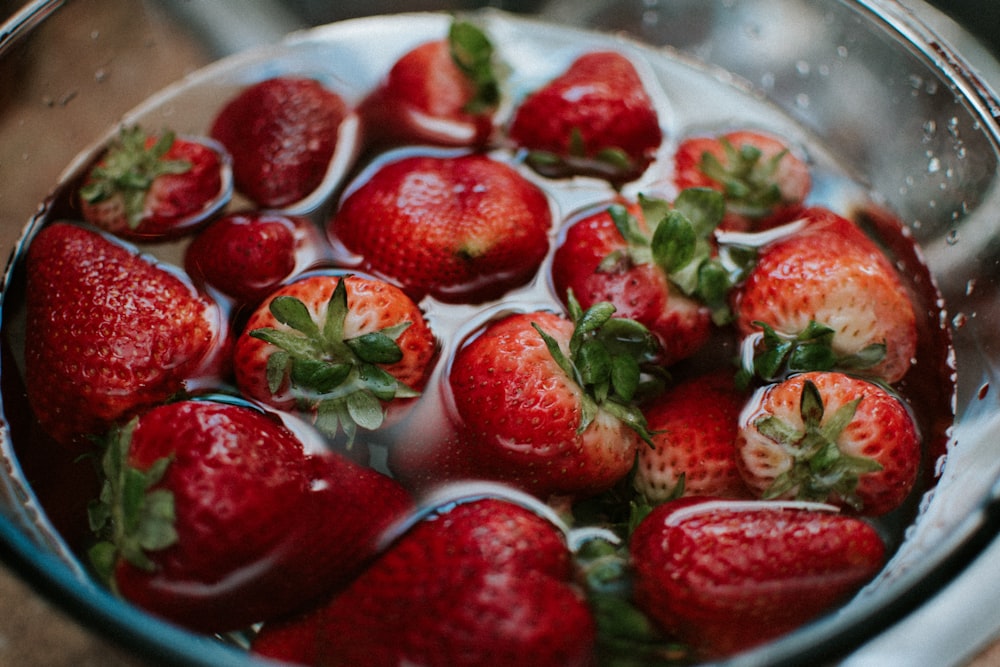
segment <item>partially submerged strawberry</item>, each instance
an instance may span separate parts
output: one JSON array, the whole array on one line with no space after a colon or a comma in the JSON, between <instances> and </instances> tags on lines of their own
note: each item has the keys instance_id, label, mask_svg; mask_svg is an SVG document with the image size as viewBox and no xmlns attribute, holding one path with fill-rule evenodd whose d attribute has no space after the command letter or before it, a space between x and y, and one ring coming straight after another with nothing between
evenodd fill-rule
<instances>
[{"instance_id":1,"label":"partially submerged strawberry","mask_svg":"<svg viewBox=\"0 0 1000 667\"><path fill-rule=\"evenodd\" d=\"M827 510L788 506L777 503L690 498L662 504L644 519L631 536L630 547L635 573L634 602L670 634L692 646L702 658L721 658L760 645L807 623L846 598L874 576L884 563L885 546L875 529L863 521Z\"/></svg>"},{"instance_id":2,"label":"partially submerged strawberry","mask_svg":"<svg viewBox=\"0 0 1000 667\"><path fill-rule=\"evenodd\" d=\"M106 231L130 240L167 240L189 233L209 220L229 202L232 191L229 155L222 146L208 139L176 136L174 132L166 130L159 134L149 134L139 126L121 128L119 134L87 174L79 190L80 207L85 220Z\"/></svg>"},{"instance_id":3,"label":"partially submerged strawberry","mask_svg":"<svg viewBox=\"0 0 1000 667\"><path fill-rule=\"evenodd\" d=\"M252 623L297 611L348 581L373 557L380 532L409 509L410 499L393 480L319 448L307 449L297 434L275 417L245 404L204 401L185 401L154 408L111 434L103 461L105 482L100 499L91 506L91 525L104 540L90 550L93 561L118 594L148 611L195 630L207 633L242 629Z\"/></svg>"},{"instance_id":4,"label":"partially submerged strawberry","mask_svg":"<svg viewBox=\"0 0 1000 667\"><path fill-rule=\"evenodd\" d=\"M25 371L28 400L40 424L60 443L86 447L90 437L104 433L111 424L157 404L219 372L226 351L227 331L219 308L176 273L97 232L61 221L43 228L30 245L27 256Z\"/></svg>"}]
</instances>

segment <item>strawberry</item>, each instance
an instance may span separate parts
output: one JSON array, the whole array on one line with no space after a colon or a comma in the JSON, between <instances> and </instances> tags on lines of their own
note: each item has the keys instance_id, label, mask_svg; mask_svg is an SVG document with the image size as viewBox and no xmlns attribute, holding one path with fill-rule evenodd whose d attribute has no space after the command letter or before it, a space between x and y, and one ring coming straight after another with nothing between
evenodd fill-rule
<instances>
[{"instance_id":1,"label":"strawberry","mask_svg":"<svg viewBox=\"0 0 1000 667\"><path fill-rule=\"evenodd\" d=\"M860 588L883 566L885 547L877 532L862 520L807 506L790 506L781 503L690 498L659 505L636 528L629 543L634 571L634 602L668 632L687 643L705 658L723 657L765 643L812 620Z\"/></svg>"},{"instance_id":2,"label":"strawberry","mask_svg":"<svg viewBox=\"0 0 1000 667\"><path fill-rule=\"evenodd\" d=\"M570 319L548 312L515 313L493 322L456 353L450 370L449 384L464 443L459 454L481 477L506 482L542 497L594 495L609 488L626 475L633 465L637 447L650 436L636 402L645 392L643 372L658 372L650 363L658 352L654 337L635 321L611 317L615 309L605 302L583 312L573 301Z\"/></svg>"},{"instance_id":3,"label":"strawberry","mask_svg":"<svg viewBox=\"0 0 1000 667\"><path fill-rule=\"evenodd\" d=\"M208 284L239 303L253 305L278 288L287 278L302 271L320 258L323 239L309 219L272 212L256 211L243 211L228 214L211 224L194 238L185 252L184 263L186 271L197 284Z\"/></svg>"},{"instance_id":4,"label":"strawberry","mask_svg":"<svg viewBox=\"0 0 1000 667\"><path fill-rule=\"evenodd\" d=\"M792 231L762 248L755 268L733 296L736 327L755 353L753 372L767 380L779 379L787 371L847 369L893 383L902 379L911 366L918 345L915 309L897 272L881 249L850 221L826 209L810 208Z\"/></svg>"},{"instance_id":5,"label":"strawberry","mask_svg":"<svg viewBox=\"0 0 1000 667\"><path fill-rule=\"evenodd\" d=\"M417 301L428 293L441 301L467 303L489 300L532 279L548 251L548 232L552 222L548 200L541 190L509 166L482 155L442 156L414 155L383 164L345 199L328 227L331 238L362 257L362 269L397 283Z\"/></svg>"},{"instance_id":6,"label":"strawberry","mask_svg":"<svg viewBox=\"0 0 1000 667\"><path fill-rule=\"evenodd\" d=\"M746 400L744 394L736 389L731 372L727 371L714 371L682 380L644 407L648 427L652 432L653 447L640 447L634 481L635 488L650 502L657 503L679 496L707 496L723 498L747 498L751 497L741 478L736 459L736 442L739 416Z\"/></svg>"},{"instance_id":7,"label":"strawberry","mask_svg":"<svg viewBox=\"0 0 1000 667\"><path fill-rule=\"evenodd\" d=\"M170 130L157 135L147 134L142 128L135 126L121 129L117 138L104 152L84 178L78 194L84 219L97 227L129 240L167 240L189 233L206 222L229 202L232 187L229 155L218 143L201 138L179 138Z\"/></svg>"},{"instance_id":8,"label":"strawberry","mask_svg":"<svg viewBox=\"0 0 1000 667\"><path fill-rule=\"evenodd\" d=\"M88 444L87 437L104 433L111 424L196 385L198 381L220 371L228 334L218 308L212 301L196 292L180 275L95 231L60 221L40 230L27 252L25 367L27 395L40 425L60 443L77 446Z\"/></svg>"},{"instance_id":9,"label":"strawberry","mask_svg":"<svg viewBox=\"0 0 1000 667\"><path fill-rule=\"evenodd\" d=\"M436 340L417 306L401 290L386 282L362 277L319 274L300 278L273 293L251 315L235 345L234 368L238 386L244 395L279 408L297 410L312 416L319 429L332 438L343 432L351 445L359 427L372 432L382 426L390 409L395 416L418 395L426 381L436 352Z\"/></svg>"},{"instance_id":10,"label":"strawberry","mask_svg":"<svg viewBox=\"0 0 1000 667\"><path fill-rule=\"evenodd\" d=\"M570 290L585 308L605 300L615 305L617 316L634 319L649 328L658 338L663 350L663 364L670 364L691 356L705 345L711 336L713 319L720 324L728 320L728 291L743 274L731 271L719 258L711 242L711 236L723 213L723 201L714 191L690 189L681 193L673 203L642 196L637 203L618 201L597 212L588 212L566 228L553 256L551 272L553 288L563 298ZM727 265L734 268L746 266L748 258Z\"/></svg>"},{"instance_id":11,"label":"strawberry","mask_svg":"<svg viewBox=\"0 0 1000 667\"><path fill-rule=\"evenodd\" d=\"M315 80L288 76L268 79L249 86L227 101L214 118L210 132L232 154L235 188L259 206L271 208L286 207L303 199L318 187L325 177L337 146L338 132L349 111L344 99Z\"/></svg>"},{"instance_id":12,"label":"strawberry","mask_svg":"<svg viewBox=\"0 0 1000 667\"><path fill-rule=\"evenodd\" d=\"M149 611L191 629L207 633L233 630L297 610L352 579L374 554L380 532L410 509L409 498L393 480L324 450L321 444L300 438L306 429L295 431L276 417L243 403L200 400L172 403L152 409L112 434L103 462L106 481L99 500L91 504L91 526L105 538L90 550L94 564L122 597Z\"/></svg>"},{"instance_id":13,"label":"strawberry","mask_svg":"<svg viewBox=\"0 0 1000 667\"><path fill-rule=\"evenodd\" d=\"M390 545L378 560L332 601L303 619L264 628L251 649L270 658L304 664L390 666L406 664L447 667L529 664L536 667L566 667L594 665L595 625L581 593L572 585L572 560L563 534L541 515L504 498L488 497L457 502L431 511Z\"/></svg>"},{"instance_id":14,"label":"strawberry","mask_svg":"<svg viewBox=\"0 0 1000 667\"><path fill-rule=\"evenodd\" d=\"M810 169L803 159L794 153L783 139L759 131L737 130L714 136L702 136L687 138L680 143L674 155L675 183L679 188L704 187L716 189L724 194L727 205L727 215L722 226L727 229L759 230L792 220L800 209L812 186Z\"/></svg>"},{"instance_id":15,"label":"strawberry","mask_svg":"<svg viewBox=\"0 0 1000 667\"><path fill-rule=\"evenodd\" d=\"M381 144L398 143L465 146L486 144L492 132L492 118L500 99L499 85L493 61L493 47L485 33L471 23L456 20L451 26L447 38L421 44L405 54L393 65L384 81L358 107L368 140Z\"/></svg>"},{"instance_id":16,"label":"strawberry","mask_svg":"<svg viewBox=\"0 0 1000 667\"><path fill-rule=\"evenodd\" d=\"M663 138L656 110L634 64L622 54L610 50L582 54L560 75L525 98L516 109L508 130L509 137L516 146L528 150L528 162L543 174L556 176L571 173L595 174L617 183L632 180L640 175L650 163Z\"/></svg>"},{"instance_id":17,"label":"strawberry","mask_svg":"<svg viewBox=\"0 0 1000 667\"><path fill-rule=\"evenodd\" d=\"M741 418L737 443L737 463L748 486L762 498L791 498L832 503L868 515L882 515L898 507L909 494L916 480L921 458L920 439L911 415L900 399L880 385L835 372L812 372L798 375L762 390Z\"/></svg>"}]
</instances>

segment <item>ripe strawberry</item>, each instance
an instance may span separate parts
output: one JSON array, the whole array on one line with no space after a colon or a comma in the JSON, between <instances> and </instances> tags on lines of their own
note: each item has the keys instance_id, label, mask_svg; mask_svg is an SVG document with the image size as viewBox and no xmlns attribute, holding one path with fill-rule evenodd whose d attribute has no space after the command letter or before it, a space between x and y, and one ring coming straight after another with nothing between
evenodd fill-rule
<instances>
[{"instance_id":1,"label":"ripe strawberry","mask_svg":"<svg viewBox=\"0 0 1000 667\"><path fill-rule=\"evenodd\" d=\"M97 569L111 578L112 587L124 598L149 611L197 631L208 633L240 629L254 623L298 610L350 580L373 556L380 533L410 509L410 499L392 479L323 450L321 443L304 441L280 419L244 404L184 400L152 409L112 435L103 464L106 481L100 499L91 505L91 526L106 538L90 551Z\"/></svg>"},{"instance_id":2,"label":"ripe strawberry","mask_svg":"<svg viewBox=\"0 0 1000 667\"><path fill-rule=\"evenodd\" d=\"M342 98L315 80L296 77L275 77L249 86L225 103L212 122L210 134L225 146L232 155L235 187L259 206L271 208L285 207L301 200L314 191L324 179L337 147L339 130L349 111Z\"/></svg>"},{"instance_id":3,"label":"ripe strawberry","mask_svg":"<svg viewBox=\"0 0 1000 667\"><path fill-rule=\"evenodd\" d=\"M659 503L678 496L708 496L722 498L750 498L750 494L743 482L736 461L736 441L739 417L746 400L745 395L736 389L731 372L727 370L706 373L679 382L643 409L649 428L652 432L653 447L640 447L634 481L635 488L650 502Z\"/></svg>"},{"instance_id":4,"label":"ripe strawberry","mask_svg":"<svg viewBox=\"0 0 1000 667\"><path fill-rule=\"evenodd\" d=\"M709 658L727 656L771 640L812 620L860 588L882 567L885 548L876 531L862 520L827 511L790 506L781 503L690 498L659 505L635 530L629 543L635 574L633 594L636 604L670 633Z\"/></svg>"},{"instance_id":5,"label":"ripe strawberry","mask_svg":"<svg viewBox=\"0 0 1000 667\"><path fill-rule=\"evenodd\" d=\"M60 221L41 230L27 250L25 363L26 384L29 401L42 427L62 444L88 445L88 436L103 434L112 423L161 402L220 369L227 333L218 306L197 292L177 274L94 231Z\"/></svg>"},{"instance_id":6,"label":"ripe strawberry","mask_svg":"<svg viewBox=\"0 0 1000 667\"><path fill-rule=\"evenodd\" d=\"M496 298L513 287L524 284L534 276L547 252L551 213L548 201L541 190L507 165L478 154L453 157L417 155L384 164L346 198L328 226L331 238L362 257L362 269L397 283L417 301L427 294L446 302L478 302Z\"/></svg>"},{"instance_id":7,"label":"ripe strawberry","mask_svg":"<svg viewBox=\"0 0 1000 667\"><path fill-rule=\"evenodd\" d=\"M780 138L759 131L737 130L714 136L691 137L681 142L674 156L675 182L678 188L707 187L723 192L727 205L727 215L722 226L727 229L759 230L792 220L811 190L811 175L808 165Z\"/></svg>"},{"instance_id":8,"label":"ripe strawberry","mask_svg":"<svg viewBox=\"0 0 1000 667\"><path fill-rule=\"evenodd\" d=\"M735 324L757 353L756 372L768 380L777 378L785 371L847 369L893 383L902 379L911 366L918 343L915 310L900 277L881 249L852 222L823 208L811 208L804 213L805 226L763 247L754 270L734 295Z\"/></svg>"},{"instance_id":9,"label":"ripe strawberry","mask_svg":"<svg viewBox=\"0 0 1000 667\"><path fill-rule=\"evenodd\" d=\"M448 38L422 44L402 56L394 65L381 85L363 101L359 108L367 140L377 143L399 143L468 146L485 144L492 133L492 117L501 98L493 61L493 48L488 38L479 28L468 22L455 21L450 28Z\"/></svg>"},{"instance_id":10,"label":"ripe strawberry","mask_svg":"<svg viewBox=\"0 0 1000 667\"><path fill-rule=\"evenodd\" d=\"M535 667L580 667L594 664L595 625L581 594L572 583L572 561L563 536L546 518L510 501L491 497L444 506L429 514L398 538L379 559L331 602L301 621L266 627L251 648L267 657L301 664L389 666L407 664L441 667L530 664Z\"/></svg>"},{"instance_id":11,"label":"ripe strawberry","mask_svg":"<svg viewBox=\"0 0 1000 667\"><path fill-rule=\"evenodd\" d=\"M305 218L260 211L244 211L226 215L213 223L195 237L186 250L184 261L186 271L196 283L210 285L240 303L253 305L272 292L289 277L302 271L321 258L324 241L312 222Z\"/></svg>"},{"instance_id":12,"label":"ripe strawberry","mask_svg":"<svg viewBox=\"0 0 1000 667\"><path fill-rule=\"evenodd\" d=\"M712 320L721 323L727 320L729 288L742 274L731 273L719 259L709 239L723 213L723 201L715 192L703 189L683 191L672 204L658 199L641 197L637 203L617 202L603 210L588 214L568 226L554 254L552 265L552 282L557 294L564 298L571 291L585 308L602 301L613 303L617 316L634 319L649 328L657 337L663 349L663 364L670 364L691 356L707 342L712 332ZM739 261L729 266L743 266Z\"/></svg>"},{"instance_id":13,"label":"ripe strawberry","mask_svg":"<svg viewBox=\"0 0 1000 667\"><path fill-rule=\"evenodd\" d=\"M630 320L612 318L613 306L600 303L584 313L574 301L570 319L548 312L516 313L493 322L455 354L448 379L463 439L460 455L481 477L506 482L542 497L595 495L609 488L630 472L638 445L650 437L643 416L634 403L644 394L642 371L657 371L649 366L657 351L655 340L644 327Z\"/></svg>"},{"instance_id":14,"label":"ripe strawberry","mask_svg":"<svg viewBox=\"0 0 1000 667\"><path fill-rule=\"evenodd\" d=\"M106 231L130 240L166 240L188 233L207 221L228 203L232 190L229 156L221 146L205 139L178 138L170 130L158 135L149 135L139 127L124 128L86 175L79 190L80 206L85 220Z\"/></svg>"},{"instance_id":15,"label":"ripe strawberry","mask_svg":"<svg viewBox=\"0 0 1000 667\"><path fill-rule=\"evenodd\" d=\"M812 372L795 376L763 390L741 418L737 460L746 483L758 495L765 498L791 498L832 503L869 515L882 515L898 507L908 495L916 480L921 456L920 439L910 413L900 400L880 385L835 372Z\"/></svg>"},{"instance_id":16,"label":"ripe strawberry","mask_svg":"<svg viewBox=\"0 0 1000 667\"><path fill-rule=\"evenodd\" d=\"M601 176L613 182L626 182L639 176L650 163L663 138L656 110L633 63L620 53L601 51L584 54L572 63L566 71L522 101L516 110L508 131L509 137L516 145L529 151L528 162L543 174L589 173Z\"/></svg>"},{"instance_id":17,"label":"ripe strawberry","mask_svg":"<svg viewBox=\"0 0 1000 667\"><path fill-rule=\"evenodd\" d=\"M237 385L244 395L282 409L297 410L312 416L320 430L333 438L342 430L351 445L359 427L368 431L381 428L390 409L395 414L417 396L428 378L437 343L417 306L397 288L386 282L362 277L318 274L301 278L271 294L250 317L235 345L234 364Z\"/></svg>"}]
</instances>

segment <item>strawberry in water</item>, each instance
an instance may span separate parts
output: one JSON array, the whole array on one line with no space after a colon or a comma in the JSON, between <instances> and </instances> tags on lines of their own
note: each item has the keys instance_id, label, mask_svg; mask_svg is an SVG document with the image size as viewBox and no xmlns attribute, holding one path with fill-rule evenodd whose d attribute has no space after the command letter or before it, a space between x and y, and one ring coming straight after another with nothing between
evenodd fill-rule
<instances>
[{"instance_id":1,"label":"strawberry in water","mask_svg":"<svg viewBox=\"0 0 1000 667\"><path fill-rule=\"evenodd\" d=\"M651 365L659 349L650 332L632 320L613 318L614 307L604 302L584 311L572 301L569 319L550 312L514 313L490 324L456 353L449 373L449 385L464 442L457 454L483 478L509 483L543 498L551 496L589 496L602 492L627 475L633 465L637 448L650 438L643 415L635 404L655 383L658 368Z\"/></svg>"},{"instance_id":2,"label":"strawberry in water","mask_svg":"<svg viewBox=\"0 0 1000 667\"><path fill-rule=\"evenodd\" d=\"M359 427L370 432L383 427L387 416L399 415L426 384L437 343L419 308L398 288L383 281L361 277L318 274L301 278L279 289L256 308L235 344L234 365L237 385L246 396L282 409L308 413L322 432L333 438L342 432L351 445Z\"/></svg>"},{"instance_id":3,"label":"strawberry in water","mask_svg":"<svg viewBox=\"0 0 1000 667\"><path fill-rule=\"evenodd\" d=\"M373 557L380 533L410 509L410 498L393 480L324 450L322 444L307 439L305 428L295 431L276 417L243 403L200 400L166 404L141 415L111 435L103 463L105 482L100 499L91 504L91 526L104 539L91 549L92 561L118 594L146 610L197 631L209 633L236 630L260 621L297 611L350 580Z\"/></svg>"},{"instance_id":4,"label":"strawberry in water","mask_svg":"<svg viewBox=\"0 0 1000 667\"><path fill-rule=\"evenodd\" d=\"M736 443L739 417L746 401L746 394L736 389L731 371L713 371L680 381L643 408L648 427L652 432L653 447L640 447L634 481L635 487L648 502L658 503L680 496L704 496L722 498L750 498L751 494L743 482L736 460Z\"/></svg>"},{"instance_id":5,"label":"strawberry in water","mask_svg":"<svg viewBox=\"0 0 1000 667\"><path fill-rule=\"evenodd\" d=\"M235 188L261 207L276 208L286 207L303 199L317 188L325 177L337 146L339 128L350 111L343 99L313 79L288 76L268 79L247 87L225 103L212 122L210 134L228 149L232 157Z\"/></svg>"},{"instance_id":6,"label":"strawberry in water","mask_svg":"<svg viewBox=\"0 0 1000 667\"><path fill-rule=\"evenodd\" d=\"M567 227L553 256L551 272L553 288L563 299L571 291L585 308L604 300L616 306L616 316L633 319L641 323L656 335L662 347L664 364L671 364L691 356L707 343L712 333L713 320L721 325L729 319L729 291L742 276L752 256L739 257L737 248L725 248L732 261L722 262L712 242L712 234L722 217L724 206L721 196L709 189L691 189L682 192L673 202L642 196L637 203L616 202L603 210L587 214Z\"/></svg>"},{"instance_id":7,"label":"strawberry in water","mask_svg":"<svg viewBox=\"0 0 1000 667\"><path fill-rule=\"evenodd\" d=\"M232 187L229 156L221 146L205 139L179 138L169 130L157 135L147 134L141 127L121 128L117 137L86 175L78 193L83 217L87 222L125 239L158 241L171 239L191 232L206 222L229 202Z\"/></svg>"},{"instance_id":8,"label":"strawberry in water","mask_svg":"<svg viewBox=\"0 0 1000 667\"><path fill-rule=\"evenodd\" d=\"M310 665L387 667L406 664L440 667L529 664L535 667L580 667L594 665L595 624L581 593L574 585L572 559L563 534L548 519L525 507L502 498L490 497L451 504L432 511L390 544L378 560L329 603L301 619L283 624L266 625L251 649L269 658Z\"/></svg>"},{"instance_id":9,"label":"strawberry in water","mask_svg":"<svg viewBox=\"0 0 1000 667\"><path fill-rule=\"evenodd\" d=\"M634 602L669 633L688 644L705 659L723 657L760 645L807 623L851 595L875 575L884 563L885 547L877 532L862 520L817 507L768 502L690 498L669 502L655 508L634 531L629 544L635 575Z\"/></svg>"},{"instance_id":10,"label":"strawberry in water","mask_svg":"<svg viewBox=\"0 0 1000 667\"><path fill-rule=\"evenodd\" d=\"M844 369L894 383L902 379L912 365L917 347L916 315L906 287L881 248L850 221L824 208L809 208L791 232L762 247L756 266L733 295L735 323L754 361L745 367L768 382L795 371Z\"/></svg>"},{"instance_id":11,"label":"strawberry in water","mask_svg":"<svg viewBox=\"0 0 1000 667\"><path fill-rule=\"evenodd\" d=\"M362 257L362 269L397 283L417 301L427 294L448 303L471 303L489 300L529 281L535 275L548 250L548 234L552 221L548 200L541 190L509 166L482 155L456 156L414 155L383 164L345 199L331 221L328 230L331 238Z\"/></svg>"},{"instance_id":12,"label":"strawberry in water","mask_svg":"<svg viewBox=\"0 0 1000 667\"><path fill-rule=\"evenodd\" d=\"M528 162L541 173L555 176L580 173L597 175L616 183L627 182L639 176L650 163L663 138L656 110L634 64L622 54L610 50L582 54L560 75L522 101L515 112L507 133L515 145L528 151Z\"/></svg>"},{"instance_id":13,"label":"strawberry in water","mask_svg":"<svg viewBox=\"0 0 1000 667\"><path fill-rule=\"evenodd\" d=\"M102 435L112 424L197 385L198 381L221 372L228 334L219 308L176 273L95 231L59 221L42 229L30 245L26 261L26 302L25 377L28 400L41 426L57 441L71 446L89 446L88 436Z\"/></svg>"},{"instance_id":14,"label":"strawberry in water","mask_svg":"<svg viewBox=\"0 0 1000 667\"><path fill-rule=\"evenodd\" d=\"M492 118L500 99L499 84L493 59L493 47L485 33L471 23L458 20L451 25L447 39L423 43L405 54L396 62L381 85L363 101L359 108L367 140L376 143L400 143L460 146L484 145L490 138L493 129Z\"/></svg>"},{"instance_id":15,"label":"strawberry in water","mask_svg":"<svg viewBox=\"0 0 1000 667\"><path fill-rule=\"evenodd\" d=\"M830 503L871 516L884 514L898 507L908 496L916 481L921 459L920 439L911 415L900 399L878 384L834 372L813 372L797 375L762 390L740 418L737 463L748 486L759 496L765 498L789 498Z\"/></svg>"},{"instance_id":16,"label":"strawberry in water","mask_svg":"<svg viewBox=\"0 0 1000 667\"><path fill-rule=\"evenodd\" d=\"M208 284L241 304L254 305L276 289L289 277L299 273L321 258L322 236L312 223L306 218L265 211L242 211L228 214L215 221L193 239L186 251L184 262L186 271L197 284Z\"/></svg>"},{"instance_id":17,"label":"strawberry in water","mask_svg":"<svg viewBox=\"0 0 1000 667\"><path fill-rule=\"evenodd\" d=\"M785 141L775 136L757 131L737 130L714 136L691 137L681 142L674 155L675 182L678 188L707 187L720 191L726 199L727 214L721 226L726 229L760 230L792 220L800 210L812 187L811 172L806 162L792 151Z\"/></svg>"}]
</instances>

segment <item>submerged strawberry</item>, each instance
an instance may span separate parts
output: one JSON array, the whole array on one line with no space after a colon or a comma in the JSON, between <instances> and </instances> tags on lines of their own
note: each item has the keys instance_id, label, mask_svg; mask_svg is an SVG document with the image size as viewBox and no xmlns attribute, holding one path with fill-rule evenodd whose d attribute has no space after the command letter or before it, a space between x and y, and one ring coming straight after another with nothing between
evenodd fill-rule
<instances>
[{"instance_id":1,"label":"submerged strawberry","mask_svg":"<svg viewBox=\"0 0 1000 667\"><path fill-rule=\"evenodd\" d=\"M298 610L350 580L372 558L380 532L409 509L409 497L389 478L323 450L321 445L308 451L297 434L275 417L244 404L185 401L158 407L111 434L103 463L105 483L101 496L91 507L91 525L105 539L91 550L92 559L118 594L148 611L195 630L208 633L240 629L254 623Z\"/></svg>"},{"instance_id":2,"label":"submerged strawberry","mask_svg":"<svg viewBox=\"0 0 1000 667\"><path fill-rule=\"evenodd\" d=\"M864 521L832 512L758 501L725 501L703 498L672 501L655 508L635 530L629 542L634 571L634 601L668 633L692 646L703 658L720 658L764 643L804 625L849 596L875 575L884 563L885 547L877 532Z\"/></svg>"},{"instance_id":3,"label":"submerged strawberry","mask_svg":"<svg viewBox=\"0 0 1000 667\"><path fill-rule=\"evenodd\" d=\"M222 317L216 305L173 272L97 232L60 221L41 229L27 252L25 375L28 399L41 426L62 444L87 445L88 437L103 434L111 424L181 393L192 383L219 370L227 337Z\"/></svg>"},{"instance_id":4,"label":"submerged strawberry","mask_svg":"<svg viewBox=\"0 0 1000 667\"><path fill-rule=\"evenodd\" d=\"M106 231L130 240L166 240L188 233L207 221L227 203L231 194L230 157L221 146L205 139L179 138L170 130L154 136L137 127L122 128L117 137L86 176L79 190L80 205L85 220Z\"/></svg>"}]
</instances>

